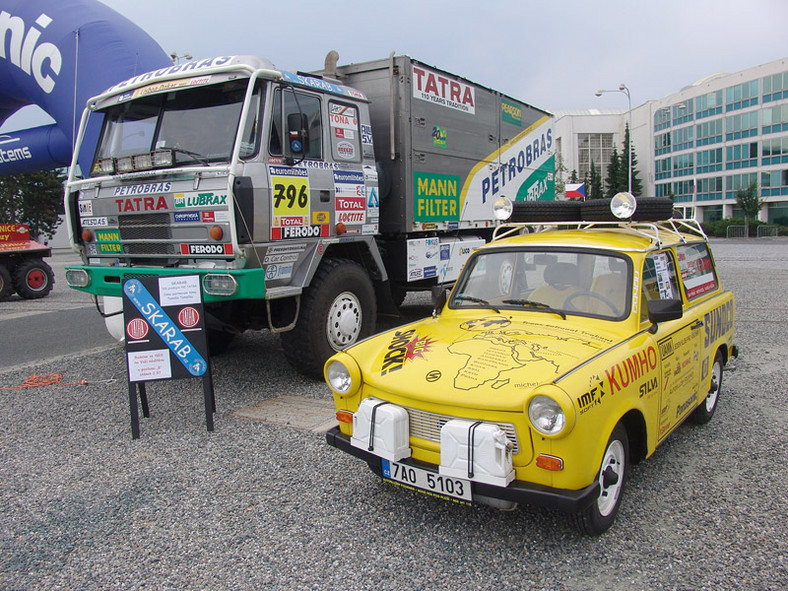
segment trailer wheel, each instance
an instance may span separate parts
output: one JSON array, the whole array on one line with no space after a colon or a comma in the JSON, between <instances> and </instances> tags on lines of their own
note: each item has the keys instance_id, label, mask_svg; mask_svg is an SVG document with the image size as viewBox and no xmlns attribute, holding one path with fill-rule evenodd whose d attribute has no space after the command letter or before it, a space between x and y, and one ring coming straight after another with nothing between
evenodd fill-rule
<instances>
[{"instance_id":1,"label":"trailer wheel","mask_svg":"<svg viewBox=\"0 0 788 591\"><path fill-rule=\"evenodd\" d=\"M322 379L324 362L333 354L374 333L376 320L376 301L372 281L362 266L352 261L343 259L324 259L317 271L310 286L303 291L300 313L295 329L281 334L281 340L287 361L301 373L318 379Z\"/></svg>"},{"instance_id":2,"label":"trailer wheel","mask_svg":"<svg viewBox=\"0 0 788 591\"><path fill-rule=\"evenodd\" d=\"M16 291L22 298L29 299L36 299L46 297L51 291L54 284L54 275L50 266L41 259L29 259L19 264L15 270L14 275L14 287Z\"/></svg>"},{"instance_id":3,"label":"trailer wheel","mask_svg":"<svg viewBox=\"0 0 788 591\"><path fill-rule=\"evenodd\" d=\"M0 301L4 301L10 297L14 293L14 289L10 272L8 270L4 265L0 265Z\"/></svg>"}]
</instances>

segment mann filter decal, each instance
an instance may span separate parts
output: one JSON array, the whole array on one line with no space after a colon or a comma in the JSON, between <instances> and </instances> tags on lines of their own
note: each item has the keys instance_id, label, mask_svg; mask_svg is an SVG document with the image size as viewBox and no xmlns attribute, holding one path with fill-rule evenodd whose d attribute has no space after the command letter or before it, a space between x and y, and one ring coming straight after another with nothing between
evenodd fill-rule
<instances>
[{"instance_id":1,"label":"mann filter decal","mask_svg":"<svg viewBox=\"0 0 788 591\"><path fill-rule=\"evenodd\" d=\"M419 222L459 220L460 203L459 188L460 180L459 176L419 172L414 172L414 220Z\"/></svg>"},{"instance_id":2,"label":"mann filter decal","mask_svg":"<svg viewBox=\"0 0 788 591\"><path fill-rule=\"evenodd\" d=\"M413 97L422 100L451 109L464 112L472 115L475 114L475 90L472 85L450 78L444 74L413 64Z\"/></svg>"}]
</instances>

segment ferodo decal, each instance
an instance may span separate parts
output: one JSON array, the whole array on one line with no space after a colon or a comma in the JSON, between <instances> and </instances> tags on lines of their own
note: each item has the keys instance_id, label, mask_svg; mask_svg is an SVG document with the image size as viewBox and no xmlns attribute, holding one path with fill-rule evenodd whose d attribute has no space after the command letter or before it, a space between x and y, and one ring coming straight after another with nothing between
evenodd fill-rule
<instances>
[{"instance_id":1,"label":"ferodo decal","mask_svg":"<svg viewBox=\"0 0 788 591\"><path fill-rule=\"evenodd\" d=\"M431 346L435 341L426 337L420 337L415 333L415 329L411 329L406 331L396 331L393 336L385 352L381 365L381 375L386 375L389 373L402 369L405 363L419 357L425 360L424 353L428 352Z\"/></svg>"},{"instance_id":2,"label":"ferodo decal","mask_svg":"<svg viewBox=\"0 0 788 591\"><path fill-rule=\"evenodd\" d=\"M611 395L627 387L656 369L658 360L658 356L656 348L652 345L645 349L639 351L623 361L616 364L610 369L605 371L610 388Z\"/></svg>"},{"instance_id":3,"label":"ferodo decal","mask_svg":"<svg viewBox=\"0 0 788 591\"><path fill-rule=\"evenodd\" d=\"M318 225L297 226L271 227L271 240L277 240L299 238L304 238L329 237L329 224L320 224Z\"/></svg>"},{"instance_id":4,"label":"ferodo decal","mask_svg":"<svg viewBox=\"0 0 788 591\"><path fill-rule=\"evenodd\" d=\"M414 172L414 220L423 222L438 221L459 220L460 207L459 188L460 176L420 172Z\"/></svg>"},{"instance_id":5,"label":"ferodo decal","mask_svg":"<svg viewBox=\"0 0 788 591\"><path fill-rule=\"evenodd\" d=\"M305 168L296 168L276 166L270 166L273 207L273 213L274 217L291 216L309 216L310 209L308 173Z\"/></svg>"},{"instance_id":6,"label":"ferodo decal","mask_svg":"<svg viewBox=\"0 0 788 591\"><path fill-rule=\"evenodd\" d=\"M733 300L729 300L720 306L705 314L704 321L704 328L705 332L704 347L707 348L718 339L733 328L735 309Z\"/></svg>"},{"instance_id":7,"label":"ferodo decal","mask_svg":"<svg viewBox=\"0 0 788 591\"><path fill-rule=\"evenodd\" d=\"M233 251L231 243L215 244L180 244L180 251L182 255L219 255L223 256L228 255L232 255Z\"/></svg>"},{"instance_id":8,"label":"ferodo decal","mask_svg":"<svg viewBox=\"0 0 788 591\"><path fill-rule=\"evenodd\" d=\"M445 75L414 64L413 69L413 97L422 100L451 109L475 115L475 88L471 85L461 81L452 79Z\"/></svg>"}]
</instances>

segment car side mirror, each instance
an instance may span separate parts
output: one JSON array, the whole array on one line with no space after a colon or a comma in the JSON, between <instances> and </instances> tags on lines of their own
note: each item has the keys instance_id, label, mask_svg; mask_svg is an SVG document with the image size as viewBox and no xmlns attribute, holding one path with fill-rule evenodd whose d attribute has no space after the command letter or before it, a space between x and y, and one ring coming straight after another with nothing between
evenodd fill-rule
<instances>
[{"instance_id":1,"label":"car side mirror","mask_svg":"<svg viewBox=\"0 0 788 591\"><path fill-rule=\"evenodd\" d=\"M666 299L664 300L649 300L647 304L649 321L652 323L654 332L656 329L656 325L662 322L679 319L683 316L683 309L681 299Z\"/></svg>"},{"instance_id":2,"label":"car side mirror","mask_svg":"<svg viewBox=\"0 0 788 591\"><path fill-rule=\"evenodd\" d=\"M431 287L432 294L433 308L432 317L436 318L445 305L446 303L449 291L444 285L439 284Z\"/></svg>"},{"instance_id":3,"label":"car side mirror","mask_svg":"<svg viewBox=\"0 0 788 591\"><path fill-rule=\"evenodd\" d=\"M294 154L299 155L305 154L309 141L309 132L307 116L302 113L290 113L287 117L287 123L288 139L290 151Z\"/></svg>"}]
</instances>

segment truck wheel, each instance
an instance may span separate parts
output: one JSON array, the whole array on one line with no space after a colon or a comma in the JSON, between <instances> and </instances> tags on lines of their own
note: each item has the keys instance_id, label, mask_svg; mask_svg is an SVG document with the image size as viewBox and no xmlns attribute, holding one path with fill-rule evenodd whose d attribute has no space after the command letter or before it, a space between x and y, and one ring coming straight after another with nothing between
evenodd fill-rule
<instances>
[{"instance_id":1,"label":"truck wheel","mask_svg":"<svg viewBox=\"0 0 788 591\"><path fill-rule=\"evenodd\" d=\"M362 266L352 261L343 259L324 259L317 271L310 286L303 291L300 313L295 329L281 334L281 340L286 358L292 366L303 374L320 379L323 375L323 365L331 355L374 333L376 318L376 303L374 289L370 278Z\"/></svg>"},{"instance_id":2,"label":"truck wheel","mask_svg":"<svg viewBox=\"0 0 788 591\"><path fill-rule=\"evenodd\" d=\"M0 301L3 301L9 298L14 292L14 288L12 282L11 275L8 270L4 265L0 265Z\"/></svg>"},{"instance_id":3,"label":"truck wheel","mask_svg":"<svg viewBox=\"0 0 788 591\"><path fill-rule=\"evenodd\" d=\"M704 424L710 421L716 409L723 378L723 359L721 351L717 351L712 365L711 372L709 390L705 399L693 412L690 416L690 420L696 424Z\"/></svg>"},{"instance_id":4,"label":"truck wheel","mask_svg":"<svg viewBox=\"0 0 788 591\"><path fill-rule=\"evenodd\" d=\"M51 291L54 284L54 275L52 269L47 263L40 259L31 259L22 262L17 267L14 273L14 287L16 291L22 298L29 299L36 299L46 297Z\"/></svg>"},{"instance_id":5,"label":"truck wheel","mask_svg":"<svg viewBox=\"0 0 788 591\"><path fill-rule=\"evenodd\" d=\"M587 508L572 515L572 523L579 532L588 535L598 535L603 533L613 524L622 499L629 459L629 446L627 433L624 427L619 423L614 429L609 439L598 476L600 487L600 493L596 500Z\"/></svg>"}]
</instances>

